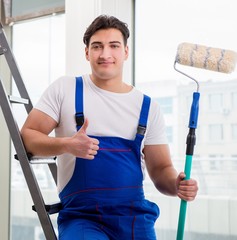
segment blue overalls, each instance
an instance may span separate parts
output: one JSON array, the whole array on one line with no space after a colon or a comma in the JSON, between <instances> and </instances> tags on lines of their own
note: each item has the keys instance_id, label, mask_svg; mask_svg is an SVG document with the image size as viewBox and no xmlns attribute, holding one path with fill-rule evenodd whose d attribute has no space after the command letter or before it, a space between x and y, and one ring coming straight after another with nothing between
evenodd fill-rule
<instances>
[{"instance_id":1,"label":"blue overalls","mask_svg":"<svg viewBox=\"0 0 237 240\"><path fill-rule=\"evenodd\" d=\"M59 195L63 208L59 213L58 220L59 240L156 240L154 224L159 215L159 209L157 205L145 199L143 189L143 176L141 168L141 161L140 150L146 127L150 103L150 98L144 95L140 116L138 130L134 140L130 140L118 137L112 137L90 136L99 139L99 150L93 161L80 158L76 159L75 169L72 177L66 186ZM76 113L77 129L78 131L83 123L83 80L79 76L76 80Z\"/></svg>"}]
</instances>

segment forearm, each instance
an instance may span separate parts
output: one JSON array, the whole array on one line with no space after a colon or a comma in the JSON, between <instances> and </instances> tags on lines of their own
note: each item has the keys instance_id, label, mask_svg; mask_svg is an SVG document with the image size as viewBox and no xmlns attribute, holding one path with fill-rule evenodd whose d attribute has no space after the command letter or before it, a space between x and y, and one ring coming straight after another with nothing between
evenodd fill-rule
<instances>
[{"instance_id":1,"label":"forearm","mask_svg":"<svg viewBox=\"0 0 237 240\"><path fill-rule=\"evenodd\" d=\"M23 131L22 130L21 134L25 147L27 151L28 152L34 155L41 156L55 156L60 155L66 152L66 144L67 138L63 138L51 137L45 134L35 130L29 129L27 129Z\"/></svg>"},{"instance_id":2,"label":"forearm","mask_svg":"<svg viewBox=\"0 0 237 240\"><path fill-rule=\"evenodd\" d=\"M174 166L170 166L159 170L157 170L155 175L152 179L153 182L156 188L162 193L166 195L173 196L177 196L177 187L176 183L177 177L178 176L177 171L172 167Z\"/></svg>"}]
</instances>

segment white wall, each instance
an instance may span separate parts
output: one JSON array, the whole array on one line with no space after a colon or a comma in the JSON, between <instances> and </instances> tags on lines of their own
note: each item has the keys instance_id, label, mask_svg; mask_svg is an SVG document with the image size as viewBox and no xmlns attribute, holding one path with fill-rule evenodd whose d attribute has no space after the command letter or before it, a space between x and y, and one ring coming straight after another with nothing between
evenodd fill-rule
<instances>
[{"instance_id":1,"label":"white wall","mask_svg":"<svg viewBox=\"0 0 237 240\"><path fill-rule=\"evenodd\" d=\"M101 14L113 15L128 24L132 36L133 13L133 0L70 0L65 0L66 7L66 70L66 74L74 76L77 75L81 75L85 73L90 73L90 68L89 63L85 60L85 56L84 52L85 46L83 42L83 36L86 29L94 19L96 17ZM132 69L132 37L130 36L128 43L130 50L130 56L125 65L124 74L124 81L131 82L133 74Z\"/></svg>"},{"instance_id":2,"label":"white wall","mask_svg":"<svg viewBox=\"0 0 237 240\"><path fill-rule=\"evenodd\" d=\"M1 163L0 172L0 195L1 199L0 214L0 227L1 239L9 239L9 215L10 209L9 211L10 205L10 164L11 166L10 159L10 137L8 129L6 123L5 119L2 113L1 106L0 109L0 165ZM10 82L10 74L8 66L6 63L4 55L2 55L0 59L1 80L7 92L9 93L11 85ZM9 28L4 29L8 39L9 35ZM1 11L1 6L0 9Z\"/></svg>"}]
</instances>

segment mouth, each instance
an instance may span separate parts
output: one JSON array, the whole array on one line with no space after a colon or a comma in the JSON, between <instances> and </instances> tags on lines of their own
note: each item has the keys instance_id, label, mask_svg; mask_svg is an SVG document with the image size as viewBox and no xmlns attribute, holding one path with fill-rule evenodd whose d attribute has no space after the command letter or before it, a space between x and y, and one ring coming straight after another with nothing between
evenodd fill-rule
<instances>
[{"instance_id":1,"label":"mouth","mask_svg":"<svg viewBox=\"0 0 237 240\"><path fill-rule=\"evenodd\" d=\"M114 62L102 61L98 62L99 65L109 65L114 64Z\"/></svg>"}]
</instances>

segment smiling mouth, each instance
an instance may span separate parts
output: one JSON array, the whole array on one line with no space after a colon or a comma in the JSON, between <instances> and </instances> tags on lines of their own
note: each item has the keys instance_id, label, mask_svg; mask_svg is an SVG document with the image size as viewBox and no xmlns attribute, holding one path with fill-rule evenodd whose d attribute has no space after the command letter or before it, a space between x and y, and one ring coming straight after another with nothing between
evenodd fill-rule
<instances>
[{"instance_id":1,"label":"smiling mouth","mask_svg":"<svg viewBox=\"0 0 237 240\"><path fill-rule=\"evenodd\" d=\"M109 64L113 64L115 62L106 62L102 61L104 62L98 62L98 64L109 65Z\"/></svg>"}]
</instances>

